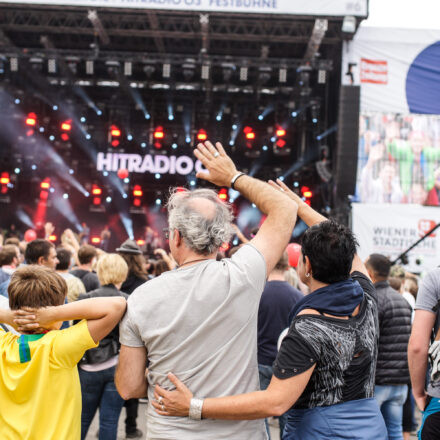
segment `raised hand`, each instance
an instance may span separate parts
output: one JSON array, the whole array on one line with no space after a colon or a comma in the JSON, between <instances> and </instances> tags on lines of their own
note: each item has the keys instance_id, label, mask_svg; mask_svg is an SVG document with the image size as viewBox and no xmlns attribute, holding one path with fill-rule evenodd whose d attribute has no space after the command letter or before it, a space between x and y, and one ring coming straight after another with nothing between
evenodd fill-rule
<instances>
[{"instance_id":1,"label":"raised hand","mask_svg":"<svg viewBox=\"0 0 440 440\"><path fill-rule=\"evenodd\" d=\"M269 180L269 184L274 188L285 193L289 198L299 205L303 202L301 198L293 191L283 182L279 179L277 179L276 182Z\"/></svg>"},{"instance_id":2,"label":"raised hand","mask_svg":"<svg viewBox=\"0 0 440 440\"><path fill-rule=\"evenodd\" d=\"M225 186L229 187L232 179L237 172L235 165L231 159L226 153L220 142L216 142L215 146L211 142L207 141L204 143L199 143L197 147L194 151L195 156L200 160L207 171L197 173L196 177L206 180L218 186Z\"/></svg>"}]
</instances>

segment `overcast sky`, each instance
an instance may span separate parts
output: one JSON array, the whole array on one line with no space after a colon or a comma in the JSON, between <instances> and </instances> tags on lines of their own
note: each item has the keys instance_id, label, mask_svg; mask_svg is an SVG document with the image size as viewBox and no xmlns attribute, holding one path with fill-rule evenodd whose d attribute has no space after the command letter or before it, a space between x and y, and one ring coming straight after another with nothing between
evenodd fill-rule
<instances>
[{"instance_id":1,"label":"overcast sky","mask_svg":"<svg viewBox=\"0 0 440 440\"><path fill-rule=\"evenodd\" d=\"M413 28L440 29L440 0L369 0L369 19L362 22L362 26L392 27L401 28Z\"/></svg>"}]
</instances>

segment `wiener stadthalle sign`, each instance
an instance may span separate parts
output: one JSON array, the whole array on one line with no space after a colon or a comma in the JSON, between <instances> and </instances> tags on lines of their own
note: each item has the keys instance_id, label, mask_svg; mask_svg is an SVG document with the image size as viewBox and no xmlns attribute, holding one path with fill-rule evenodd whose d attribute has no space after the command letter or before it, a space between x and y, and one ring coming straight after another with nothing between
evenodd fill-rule
<instances>
[{"instance_id":1,"label":"wiener stadthalle sign","mask_svg":"<svg viewBox=\"0 0 440 440\"><path fill-rule=\"evenodd\" d=\"M3 3L35 5L94 7L175 10L233 13L290 14L312 16L340 16L351 15L361 17L368 17L368 0L242 0L29 0L25 1L9 0L0 0L0 4Z\"/></svg>"}]
</instances>

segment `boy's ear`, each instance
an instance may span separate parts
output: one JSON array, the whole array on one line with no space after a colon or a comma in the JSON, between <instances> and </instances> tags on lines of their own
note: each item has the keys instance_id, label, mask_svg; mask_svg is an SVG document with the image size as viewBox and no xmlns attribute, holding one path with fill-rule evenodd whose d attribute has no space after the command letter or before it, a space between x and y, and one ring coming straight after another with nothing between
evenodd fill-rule
<instances>
[{"instance_id":1,"label":"boy's ear","mask_svg":"<svg viewBox=\"0 0 440 440\"><path fill-rule=\"evenodd\" d=\"M42 256L38 258L37 263L39 265L43 265L44 263L45 258Z\"/></svg>"}]
</instances>

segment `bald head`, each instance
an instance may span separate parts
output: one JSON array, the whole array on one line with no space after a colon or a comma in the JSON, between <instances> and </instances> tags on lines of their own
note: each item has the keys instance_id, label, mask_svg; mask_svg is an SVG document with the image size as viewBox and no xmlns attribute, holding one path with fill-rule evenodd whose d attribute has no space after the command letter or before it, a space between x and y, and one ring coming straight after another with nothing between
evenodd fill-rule
<instances>
[{"instance_id":1,"label":"bald head","mask_svg":"<svg viewBox=\"0 0 440 440\"><path fill-rule=\"evenodd\" d=\"M212 200L200 197L191 198L188 202L188 206L192 209L197 212L204 217L209 220L213 220L216 214L216 204Z\"/></svg>"},{"instance_id":2,"label":"bald head","mask_svg":"<svg viewBox=\"0 0 440 440\"><path fill-rule=\"evenodd\" d=\"M178 230L183 239L186 246L196 253L203 255L210 255L217 251L222 244L229 241L232 233L232 226L231 228L232 216L230 206L219 200L215 191L208 189L199 189L194 191L176 192L172 193L167 205L168 209L168 218L170 230Z\"/></svg>"}]
</instances>

